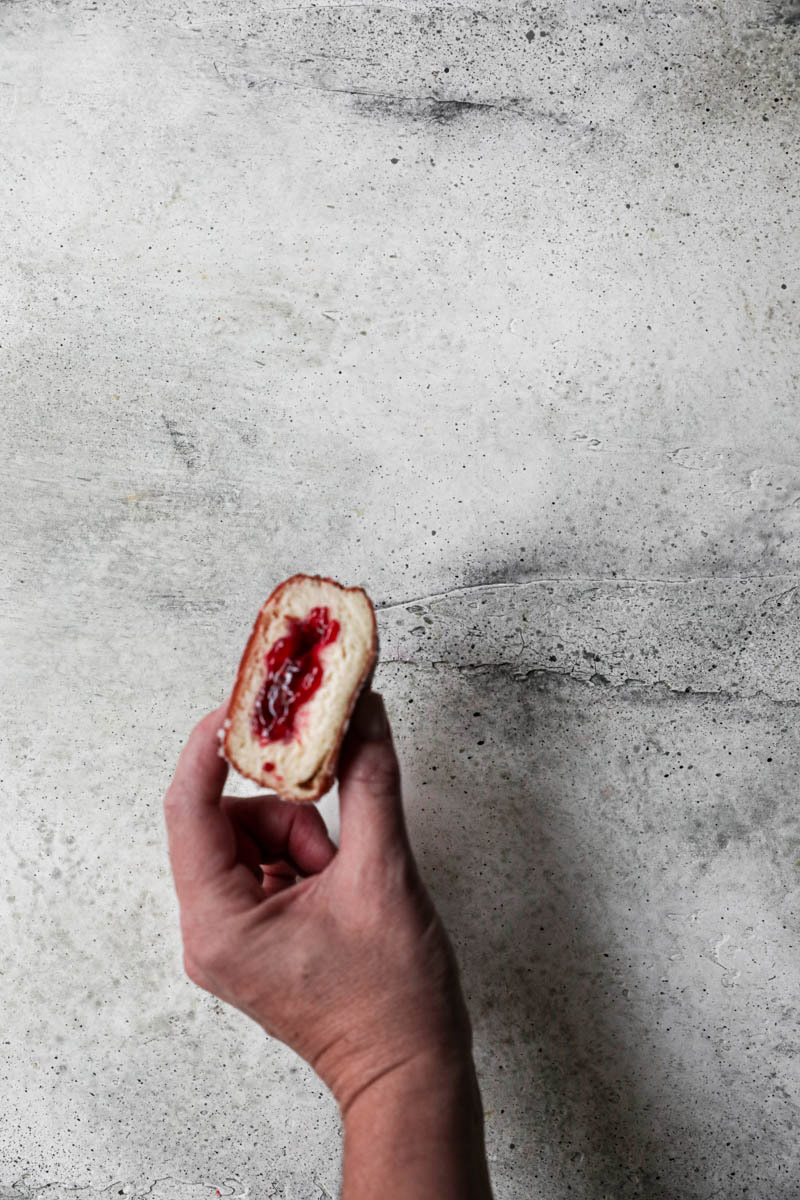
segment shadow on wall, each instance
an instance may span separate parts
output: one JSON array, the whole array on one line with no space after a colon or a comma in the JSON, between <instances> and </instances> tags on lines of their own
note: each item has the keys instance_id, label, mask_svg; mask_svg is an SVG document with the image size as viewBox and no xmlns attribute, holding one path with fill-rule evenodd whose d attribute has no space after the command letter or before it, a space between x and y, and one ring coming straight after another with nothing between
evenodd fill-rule
<instances>
[{"instance_id":1,"label":"shadow on wall","mask_svg":"<svg viewBox=\"0 0 800 1200\"><path fill-rule=\"evenodd\" d=\"M592 762L605 761L607 747L587 756L586 747L598 731L582 710L581 684L568 685L567 694L493 670L438 672L424 690L414 684L415 725L424 739L404 774L415 843L423 871L456 945L473 1018L478 1065L483 1084L493 1178L501 1196L525 1196L538 1181L543 1196L572 1194L591 1200L707 1200L711 1196L746 1195L747 1169L719 1190L762 1126L755 1111L749 1131L742 1128L724 1093L707 1103L709 1083L693 1065L690 1044L666 1061L653 1034L656 1017L678 1016L690 1027L693 1009L676 995L658 1006L645 998L669 966L650 956L644 999L637 1000L637 969L651 950L640 894L617 863L619 831L610 820L605 846L582 833L582 817L603 782ZM780 1200L780 1184L769 1195Z\"/></svg>"}]
</instances>

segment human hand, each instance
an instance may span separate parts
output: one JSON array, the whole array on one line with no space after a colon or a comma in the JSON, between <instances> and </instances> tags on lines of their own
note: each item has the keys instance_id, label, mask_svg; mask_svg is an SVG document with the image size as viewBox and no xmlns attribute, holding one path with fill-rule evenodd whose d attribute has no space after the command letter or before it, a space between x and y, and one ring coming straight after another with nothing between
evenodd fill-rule
<instances>
[{"instance_id":1,"label":"human hand","mask_svg":"<svg viewBox=\"0 0 800 1200\"><path fill-rule=\"evenodd\" d=\"M415 865L403 818L399 768L382 699L369 691L359 699L342 751L339 774L341 844L337 851L316 807L291 804L270 796L244 799L222 795L228 766L218 755L217 731L225 715L225 705L196 725L181 755L164 801L170 856L180 906L185 970L194 982L247 1014L307 1060L333 1092L344 1113L370 1085L418 1062L451 1063L469 1059L471 1032L452 948Z\"/></svg>"}]
</instances>

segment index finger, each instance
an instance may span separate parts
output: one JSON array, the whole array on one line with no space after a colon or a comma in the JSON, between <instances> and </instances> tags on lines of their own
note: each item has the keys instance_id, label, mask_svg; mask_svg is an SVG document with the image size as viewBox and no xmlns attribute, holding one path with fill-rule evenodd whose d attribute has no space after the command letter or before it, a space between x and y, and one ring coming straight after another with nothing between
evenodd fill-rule
<instances>
[{"instance_id":1,"label":"index finger","mask_svg":"<svg viewBox=\"0 0 800 1200\"><path fill-rule=\"evenodd\" d=\"M179 900L193 887L205 884L232 868L236 861L236 840L231 825L220 806L221 795L228 772L228 765L219 755L218 732L226 715L228 706L227 702L202 719L194 728L179 757L175 772L164 798L164 812L168 837L170 859Z\"/></svg>"}]
</instances>

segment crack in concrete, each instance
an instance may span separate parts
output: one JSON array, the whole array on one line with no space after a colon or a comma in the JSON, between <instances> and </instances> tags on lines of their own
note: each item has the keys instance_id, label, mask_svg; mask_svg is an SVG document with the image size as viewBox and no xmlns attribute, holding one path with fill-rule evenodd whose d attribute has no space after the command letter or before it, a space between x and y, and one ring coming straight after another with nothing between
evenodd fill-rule
<instances>
[{"instance_id":1,"label":"crack in concrete","mask_svg":"<svg viewBox=\"0 0 800 1200\"><path fill-rule=\"evenodd\" d=\"M327 93L373 98L399 105L432 105L442 108L504 111L528 102L520 98L511 98L504 100L473 101L466 99L444 99L428 94L407 94L388 92L381 92L355 87L340 88L313 84L305 82L272 79L267 81L278 85ZM543 112L537 115L550 115Z\"/></svg>"},{"instance_id":2,"label":"crack in concrete","mask_svg":"<svg viewBox=\"0 0 800 1200\"><path fill-rule=\"evenodd\" d=\"M797 592L800 587L800 583L791 586L775 596L768 597L765 601L765 603L774 603L779 604L784 598Z\"/></svg>"},{"instance_id":3,"label":"crack in concrete","mask_svg":"<svg viewBox=\"0 0 800 1200\"><path fill-rule=\"evenodd\" d=\"M411 659L396 657L380 660L381 666L400 665L420 670L436 670L442 668L460 673L477 673L491 671L509 671L521 682L536 677L548 677L595 687L607 688L624 695L639 696L646 692L663 691L685 700L711 700L725 702L763 700L775 706L794 708L800 707L800 700L772 696L761 688L750 692L736 692L725 689L712 690L696 689L690 686L676 687L662 679L649 681L629 676L617 683L601 673L581 674L549 667L521 667L507 660L462 664L440 659L421 662Z\"/></svg>"},{"instance_id":4,"label":"crack in concrete","mask_svg":"<svg viewBox=\"0 0 800 1200\"><path fill-rule=\"evenodd\" d=\"M389 12L414 13L419 10L412 4L397 3L393 4L378 0L374 3L364 3L357 0L353 3L313 4L309 5L302 4L270 8L269 14L285 15L302 13L325 14L332 12L354 10L363 10L373 13L385 10ZM448 15L457 14L466 14L478 17L485 21L490 21L489 15L477 6L457 4L446 8Z\"/></svg>"},{"instance_id":5,"label":"crack in concrete","mask_svg":"<svg viewBox=\"0 0 800 1200\"><path fill-rule=\"evenodd\" d=\"M44 1184L33 1186L26 1184L24 1178L13 1181L9 1184L0 1185L4 1191L8 1188L8 1195L14 1194L28 1197L33 1196L53 1188L61 1188L74 1193L92 1190L90 1185L75 1185L56 1180ZM113 1181L101 1189L93 1189L100 1193L108 1191L115 1187L119 1188L122 1181Z\"/></svg>"},{"instance_id":6,"label":"crack in concrete","mask_svg":"<svg viewBox=\"0 0 800 1200\"><path fill-rule=\"evenodd\" d=\"M547 120L560 127L576 126L592 134L598 129L592 122L579 121L565 112L534 108L531 98L513 96L476 100L465 98L447 98L435 96L428 93L412 94L379 91L356 87L340 87L316 84L305 81L268 77L260 78L254 77L247 80L247 89L258 90L268 87L281 87L376 100L390 106L412 110L416 107L422 115L434 118L440 117L446 120L460 111L488 111L508 113L528 121ZM214 68L221 77L226 78L214 62Z\"/></svg>"},{"instance_id":7,"label":"crack in concrete","mask_svg":"<svg viewBox=\"0 0 800 1200\"><path fill-rule=\"evenodd\" d=\"M538 577L534 579L465 585L403 600L375 604L375 612L386 612L415 605L421 605L482 591L489 592L512 589L522 589L551 584L596 585L614 585L622 588L640 586L682 586L698 582L712 582L722 584L757 582L774 579L783 580L795 578L791 573L783 574L776 573L733 576L703 575L663 578L655 577L643 578L621 577L588 577L578 576ZM769 600L778 600L800 588L800 581Z\"/></svg>"},{"instance_id":8,"label":"crack in concrete","mask_svg":"<svg viewBox=\"0 0 800 1200\"><path fill-rule=\"evenodd\" d=\"M26 1198L38 1195L49 1189L60 1188L72 1193L91 1192L97 1195L102 1195L116 1189L123 1189L127 1186L123 1180L115 1180L106 1185L99 1187L88 1185L76 1185L57 1180L34 1186L27 1184L23 1177L8 1184L0 1184L4 1191L8 1189L7 1194ZM232 1192L222 1193L214 1183L182 1180L169 1176L156 1178L144 1191L124 1191L125 1200L139 1200L143 1197L151 1196L155 1188L161 1183L171 1183L181 1187L206 1189L221 1195L231 1195ZM230 1184L230 1180L224 1180L220 1187Z\"/></svg>"}]
</instances>

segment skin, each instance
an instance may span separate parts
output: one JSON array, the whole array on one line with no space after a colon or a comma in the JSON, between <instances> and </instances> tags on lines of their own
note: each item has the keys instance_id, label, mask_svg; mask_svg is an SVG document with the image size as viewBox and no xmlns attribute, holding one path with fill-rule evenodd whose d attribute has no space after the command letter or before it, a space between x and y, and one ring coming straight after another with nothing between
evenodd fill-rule
<instances>
[{"instance_id":1,"label":"skin","mask_svg":"<svg viewBox=\"0 0 800 1200\"><path fill-rule=\"evenodd\" d=\"M337 850L317 809L265 797L245 799L222 795L228 767L219 757L217 735L227 704L198 723L182 752L164 802L170 857L180 908L185 970L192 981L245 1013L304 1058L331 1090L341 1110L344 1133L342 1200L368 1200L380 1195L399 1200L492 1200L484 1146L481 1100L471 1054L471 1030L451 943L418 873L404 823L398 763L382 699L370 691L359 699L342 751L339 768L341 844Z\"/></svg>"}]
</instances>

